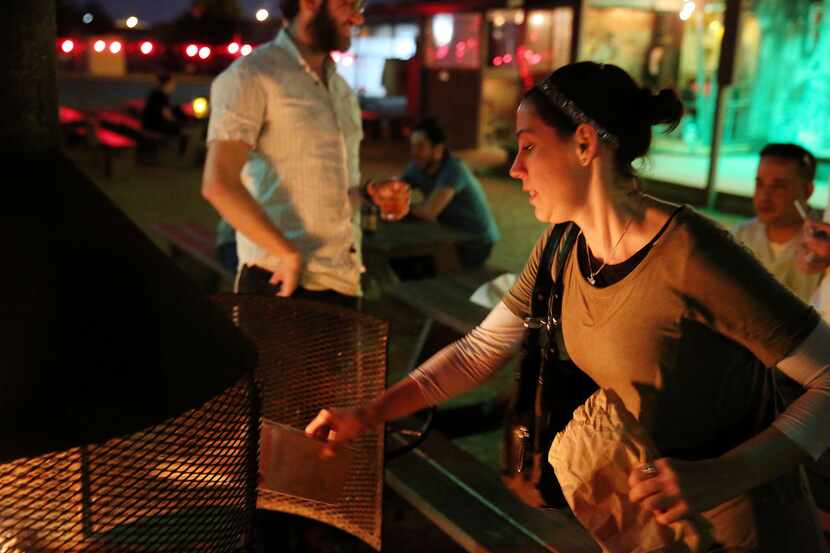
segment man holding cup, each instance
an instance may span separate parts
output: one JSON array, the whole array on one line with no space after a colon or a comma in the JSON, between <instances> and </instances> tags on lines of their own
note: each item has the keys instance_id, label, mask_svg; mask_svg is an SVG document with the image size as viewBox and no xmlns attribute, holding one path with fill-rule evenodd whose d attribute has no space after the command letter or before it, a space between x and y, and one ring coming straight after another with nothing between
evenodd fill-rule
<instances>
[{"instance_id":1,"label":"man holding cup","mask_svg":"<svg viewBox=\"0 0 830 553\"><path fill-rule=\"evenodd\" d=\"M363 23L364 0L280 0L281 11L287 23L275 39L234 62L214 80L211 90L212 108L208 132L208 148L201 193L237 232L239 265L236 288L239 293L297 296L356 307L361 295L360 278L363 268L360 249L359 206L359 147L362 136L360 108L356 96L336 70L330 53L350 49L352 30Z\"/></svg>"},{"instance_id":2,"label":"man holding cup","mask_svg":"<svg viewBox=\"0 0 830 553\"><path fill-rule=\"evenodd\" d=\"M803 241L805 225L804 217L800 212L813 192L816 163L814 156L804 148L794 144L769 144L762 149L756 176L753 201L756 216L735 228L735 236L748 247L769 272L806 302L810 301L822 278L822 271L803 271L796 263Z\"/></svg>"},{"instance_id":3,"label":"man holding cup","mask_svg":"<svg viewBox=\"0 0 830 553\"><path fill-rule=\"evenodd\" d=\"M495 243L500 239L500 233L486 199L482 186L463 161L451 154L446 145L446 133L434 118L427 118L414 127L410 140L411 162L401 178L422 194L424 200L411 204L410 215L420 219L439 222L455 229L476 235L475 239L458 246L459 261L466 269L482 265L489 256Z\"/></svg>"}]
</instances>

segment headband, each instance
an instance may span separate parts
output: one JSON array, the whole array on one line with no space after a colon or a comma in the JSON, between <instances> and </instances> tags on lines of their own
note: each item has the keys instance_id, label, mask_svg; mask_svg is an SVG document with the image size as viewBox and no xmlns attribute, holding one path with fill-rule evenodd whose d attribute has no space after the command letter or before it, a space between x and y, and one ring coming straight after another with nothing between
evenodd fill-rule
<instances>
[{"instance_id":1,"label":"headband","mask_svg":"<svg viewBox=\"0 0 830 553\"><path fill-rule=\"evenodd\" d=\"M547 78L539 86L540 89L551 103L565 113L571 121L577 125L582 124L587 124L591 126L595 129L600 140L613 147L619 147L619 139L590 117L578 106L573 101L568 98L554 85Z\"/></svg>"}]
</instances>

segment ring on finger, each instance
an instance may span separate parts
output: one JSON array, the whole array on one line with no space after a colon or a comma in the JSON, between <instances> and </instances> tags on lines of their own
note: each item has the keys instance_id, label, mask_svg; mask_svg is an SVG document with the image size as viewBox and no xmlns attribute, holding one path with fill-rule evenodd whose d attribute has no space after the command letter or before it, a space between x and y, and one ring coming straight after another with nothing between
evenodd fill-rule
<instances>
[{"instance_id":1,"label":"ring on finger","mask_svg":"<svg viewBox=\"0 0 830 553\"><path fill-rule=\"evenodd\" d=\"M640 471L644 474L648 476L653 476L657 474L658 470L656 466L652 463L646 463L640 467Z\"/></svg>"}]
</instances>

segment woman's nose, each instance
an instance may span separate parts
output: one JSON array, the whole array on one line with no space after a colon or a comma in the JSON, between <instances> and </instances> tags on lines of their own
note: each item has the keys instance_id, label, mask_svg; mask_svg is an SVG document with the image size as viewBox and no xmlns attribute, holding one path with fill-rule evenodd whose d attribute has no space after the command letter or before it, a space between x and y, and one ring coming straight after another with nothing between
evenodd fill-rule
<instances>
[{"instance_id":1,"label":"woman's nose","mask_svg":"<svg viewBox=\"0 0 830 553\"><path fill-rule=\"evenodd\" d=\"M517 179L523 179L526 174L526 170L524 165L521 159L521 153L517 153L509 172L511 177Z\"/></svg>"}]
</instances>

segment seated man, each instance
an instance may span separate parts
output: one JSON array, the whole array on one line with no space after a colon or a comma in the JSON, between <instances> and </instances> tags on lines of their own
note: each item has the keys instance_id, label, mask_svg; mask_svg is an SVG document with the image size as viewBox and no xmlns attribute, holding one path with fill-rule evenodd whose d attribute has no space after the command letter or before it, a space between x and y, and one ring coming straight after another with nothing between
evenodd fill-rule
<instances>
[{"instance_id":1,"label":"seated man","mask_svg":"<svg viewBox=\"0 0 830 553\"><path fill-rule=\"evenodd\" d=\"M182 128L182 124L185 117L181 110L171 105L170 97L176 87L176 80L169 74L164 73L158 76L158 86L151 91L147 98L142 115L142 129L149 131L169 135L180 135Z\"/></svg>"},{"instance_id":2,"label":"seated man","mask_svg":"<svg viewBox=\"0 0 830 553\"><path fill-rule=\"evenodd\" d=\"M482 265L490 255L493 245L501 237L481 185L464 162L452 155L446 147L446 133L433 118L426 118L414 128L410 139L412 160L401 178L423 194L423 201L411 205L410 212L413 217L431 221L437 221L450 227L476 235L476 238L458 246L459 261L466 269Z\"/></svg>"},{"instance_id":3,"label":"seated man","mask_svg":"<svg viewBox=\"0 0 830 553\"><path fill-rule=\"evenodd\" d=\"M755 217L735 228L735 236L748 247L768 270L805 302L809 302L820 282L823 273L807 273L796 267L796 258L802 239L802 231L804 223L794 202L806 207L806 202L813 192L816 164L814 156L802 147L792 144L769 144L760 152L760 162L757 170L754 198Z\"/></svg>"}]
</instances>

